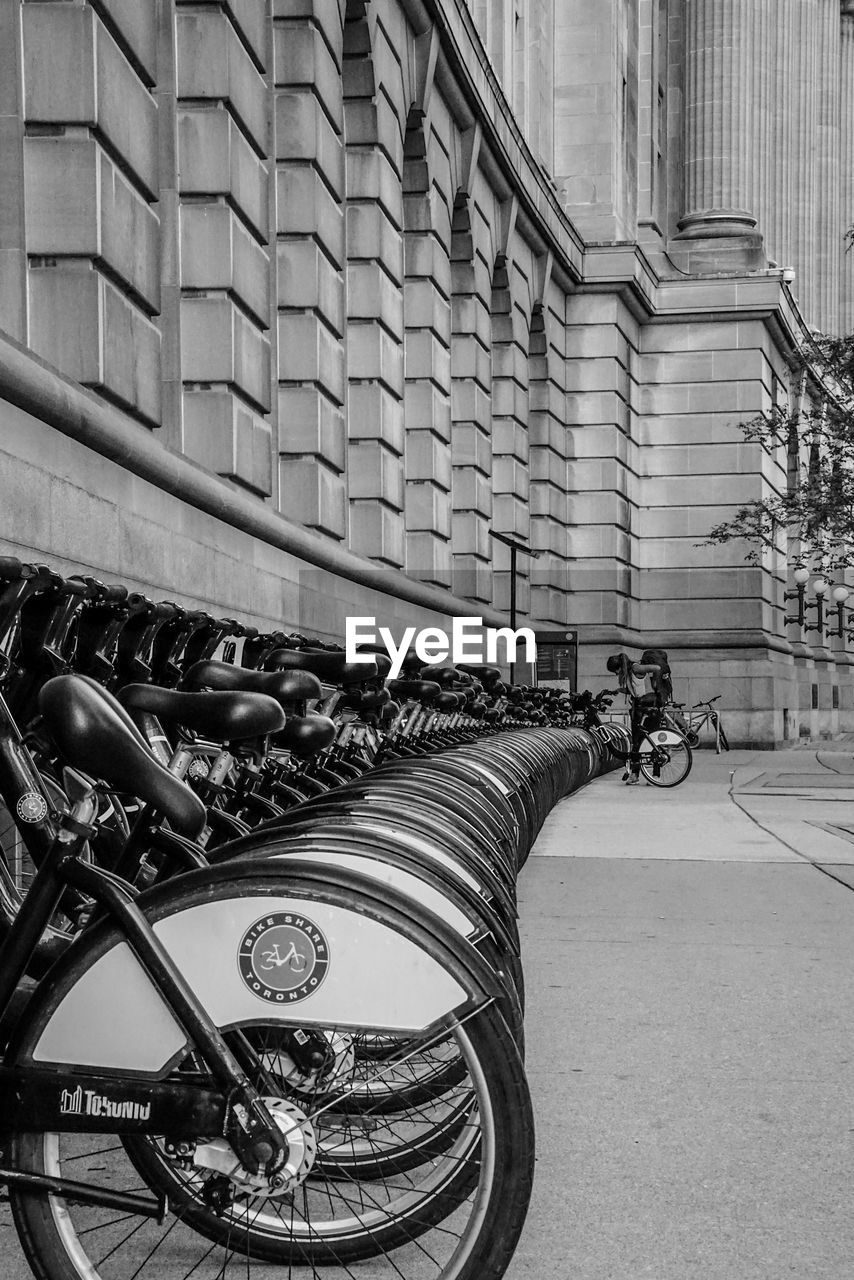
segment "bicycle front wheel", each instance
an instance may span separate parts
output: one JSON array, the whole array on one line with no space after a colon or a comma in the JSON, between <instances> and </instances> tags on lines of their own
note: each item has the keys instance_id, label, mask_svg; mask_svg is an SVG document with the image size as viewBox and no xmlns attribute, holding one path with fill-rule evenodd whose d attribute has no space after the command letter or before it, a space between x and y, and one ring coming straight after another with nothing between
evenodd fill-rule
<instances>
[{"instance_id":1,"label":"bicycle front wheel","mask_svg":"<svg viewBox=\"0 0 854 1280\"><path fill-rule=\"evenodd\" d=\"M656 787L671 788L677 786L687 777L691 770L693 759L691 749L685 741L677 744L656 748L647 756L642 757L640 771L648 782Z\"/></svg>"}]
</instances>

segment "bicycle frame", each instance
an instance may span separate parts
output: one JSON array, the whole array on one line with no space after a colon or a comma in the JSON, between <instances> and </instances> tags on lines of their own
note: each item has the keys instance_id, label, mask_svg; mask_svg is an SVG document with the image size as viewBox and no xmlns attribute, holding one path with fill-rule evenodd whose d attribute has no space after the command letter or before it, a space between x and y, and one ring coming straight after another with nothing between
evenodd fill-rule
<instances>
[{"instance_id":1,"label":"bicycle frame","mask_svg":"<svg viewBox=\"0 0 854 1280\"><path fill-rule=\"evenodd\" d=\"M99 1132L148 1134L224 1133L241 1160L256 1168L284 1158L286 1144L240 1062L225 1041L134 900L135 893L114 874L84 863L78 855L94 830L85 819L95 812L91 794L55 838L0 948L0 1020L10 1011L13 998L66 887L84 892L115 923L193 1049L202 1057L211 1075L201 1083L154 1081L128 1075L1 1066L0 1076L0 1126L35 1132ZM158 1217L165 1212L164 1202L90 1188L62 1179L46 1179L0 1167L0 1180L71 1195L76 1199ZM6 766L17 761L8 732L0 742L0 759Z\"/></svg>"}]
</instances>

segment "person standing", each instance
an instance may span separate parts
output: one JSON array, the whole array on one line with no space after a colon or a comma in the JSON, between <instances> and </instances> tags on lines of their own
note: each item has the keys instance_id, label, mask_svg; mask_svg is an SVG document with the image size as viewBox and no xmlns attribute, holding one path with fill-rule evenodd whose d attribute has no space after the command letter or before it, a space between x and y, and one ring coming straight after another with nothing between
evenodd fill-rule
<instances>
[{"instance_id":1,"label":"person standing","mask_svg":"<svg viewBox=\"0 0 854 1280\"><path fill-rule=\"evenodd\" d=\"M618 676L620 688L627 696L630 710L631 750L623 780L628 785L637 785L639 781L641 757L640 750L645 728L652 727L647 721L654 719L657 723L663 702L660 690L664 673L662 665L657 662L634 662L624 653L610 656L606 663L608 671Z\"/></svg>"}]
</instances>

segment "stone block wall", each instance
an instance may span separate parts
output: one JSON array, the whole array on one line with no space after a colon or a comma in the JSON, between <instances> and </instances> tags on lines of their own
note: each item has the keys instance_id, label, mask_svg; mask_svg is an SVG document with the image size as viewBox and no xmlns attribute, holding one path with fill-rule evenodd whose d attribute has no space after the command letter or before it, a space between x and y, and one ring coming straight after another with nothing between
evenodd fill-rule
<instances>
[{"instance_id":1,"label":"stone block wall","mask_svg":"<svg viewBox=\"0 0 854 1280\"><path fill-rule=\"evenodd\" d=\"M0 535L3 549L114 577L269 625L311 627L340 638L346 615L368 598L398 619L434 620L442 611L429 589L448 591L449 611L506 613L510 604L509 553L493 532L526 541L535 555L519 554L518 619L580 632L582 683L602 687L606 653L663 643L678 659L690 698L724 690L736 737L749 741L832 731L854 715L845 652L785 627L783 596L796 548L783 546L755 569L744 564L742 548L697 545L739 503L785 484L785 462L744 446L737 425L777 396L802 324L780 271L672 272L659 255L672 193L659 185L673 160L679 93L673 4L523 4L494 6L451 0L432 23L418 0L15 0L0 11L0 329L75 386L96 392L116 430L76 436L43 388L30 396L0 363L4 482L12 489ZM329 564L300 604L301 546ZM553 25L557 86L549 98L545 34ZM828 136L845 128L823 98L815 110ZM381 566L383 588L357 586L365 565ZM219 500L204 505L195 490L213 478ZM547 172L553 127L556 123L555 180ZM163 493L147 479L159 457ZM427 593L407 605L413 578Z\"/></svg>"}]
</instances>

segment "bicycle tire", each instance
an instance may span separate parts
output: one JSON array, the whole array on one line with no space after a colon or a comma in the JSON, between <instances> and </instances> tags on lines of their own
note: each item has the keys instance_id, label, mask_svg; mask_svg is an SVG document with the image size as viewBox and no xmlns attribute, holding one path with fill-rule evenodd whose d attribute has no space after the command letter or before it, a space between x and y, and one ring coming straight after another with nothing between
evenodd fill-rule
<instances>
[{"instance_id":1,"label":"bicycle tire","mask_svg":"<svg viewBox=\"0 0 854 1280\"><path fill-rule=\"evenodd\" d=\"M648 760L641 758L640 771L646 780L652 785L663 788L671 788L677 786L687 777L691 770L693 761L691 749L685 740L679 744L665 749L656 749L660 755L664 755L668 758L659 764L659 771L657 775L655 771L656 763L655 758ZM681 771L678 765L675 771L675 776L662 776L660 771L662 763L667 767L673 762L674 758L682 761Z\"/></svg>"},{"instance_id":2,"label":"bicycle tire","mask_svg":"<svg viewBox=\"0 0 854 1280\"><path fill-rule=\"evenodd\" d=\"M533 1117L521 1062L497 1007L489 1000L479 1003L462 1025L453 1021L440 1033L453 1042L468 1071L456 1099L471 1091L477 1125L435 1132L436 1146L419 1152L414 1142L402 1142L400 1168L395 1168L395 1147L365 1164L366 1178L353 1178L351 1169L336 1167L327 1179L319 1167L320 1191L311 1181L312 1168L279 1215L263 1200L264 1218L253 1206L233 1212L204 1202L191 1190L164 1226L147 1217L116 1224L115 1210L89 1208L31 1189L9 1189L13 1213L23 1247L38 1280L113 1280L130 1272L144 1280L170 1273L170 1256L189 1275L187 1258L199 1257L199 1277L219 1274L233 1255L245 1256L238 1269L252 1280L278 1280L283 1262L309 1268L318 1280L339 1280L342 1265L393 1253L392 1269L402 1280L478 1280L503 1276L522 1228L533 1177ZM119 1137L111 1147L108 1135L14 1134L8 1151L16 1169L34 1172L50 1171L112 1187L138 1185L139 1178ZM107 927L92 934L75 961L38 995L18 1031L9 1056L11 1061L28 1062L45 1026L69 990L120 936ZM154 901L158 916L210 901L210 892L226 885L229 901L247 896L217 872L191 873L173 885L170 899L162 890L139 899L145 910ZM333 891L305 870L295 874L288 890L309 902L355 902L345 876ZM451 966L462 961L458 943L442 943L442 925L435 921L435 938L422 938L436 959ZM375 912L412 937L413 923L403 919L403 900L383 909L371 893ZM253 891L274 880L243 870L232 879L247 877ZM393 1170L394 1184L387 1189L376 1178ZM324 1210L305 1208L310 1198ZM277 1021L266 1013L258 1022ZM295 1207L298 1193L307 1199Z\"/></svg>"}]
</instances>

